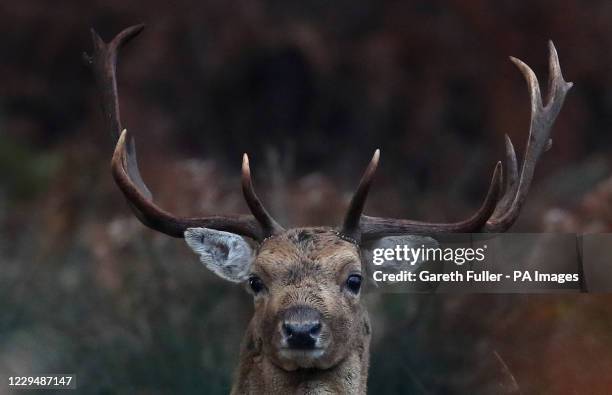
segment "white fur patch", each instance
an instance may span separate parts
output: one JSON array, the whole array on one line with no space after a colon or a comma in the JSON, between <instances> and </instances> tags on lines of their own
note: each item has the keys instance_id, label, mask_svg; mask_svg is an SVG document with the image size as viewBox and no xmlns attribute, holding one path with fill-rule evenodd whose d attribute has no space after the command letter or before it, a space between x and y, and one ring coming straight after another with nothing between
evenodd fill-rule
<instances>
[{"instance_id":1,"label":"white fur patch","mask_svg":"<svg viewBox=\"0 0 612 395\"><path fill-rule=\"evenodd\" d=\"M232 233L204 228L188 228L184 234L185 240L189 246L196 254L200 255L200 261L209 269L222 278L234 282L242 282L246 280L250 272L250 268L254 258L254 254L252 249L246 241L241 237Z\"/></svg>"}]
</instances>

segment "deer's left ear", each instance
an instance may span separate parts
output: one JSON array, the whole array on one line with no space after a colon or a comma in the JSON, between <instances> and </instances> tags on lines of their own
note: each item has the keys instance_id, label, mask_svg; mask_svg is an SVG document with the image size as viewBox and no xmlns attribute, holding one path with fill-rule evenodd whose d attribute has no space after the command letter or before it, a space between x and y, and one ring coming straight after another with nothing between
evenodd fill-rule
<instances>
[{"instance_id":1,"label":"deer's left ear","mask_svg":"<svg viewBox=\"0 0 612 395\"><path fill-rule=\"evenodd\" d=\"M196 254L200 255L200 261L209 269L222 278L230 281L239 283L245 281L248 277L254 258L254 251L244 238L232 233L204 228L190 228L185 231L184 236L185 240L189 246Z\"/></svg>"}]
</instances>

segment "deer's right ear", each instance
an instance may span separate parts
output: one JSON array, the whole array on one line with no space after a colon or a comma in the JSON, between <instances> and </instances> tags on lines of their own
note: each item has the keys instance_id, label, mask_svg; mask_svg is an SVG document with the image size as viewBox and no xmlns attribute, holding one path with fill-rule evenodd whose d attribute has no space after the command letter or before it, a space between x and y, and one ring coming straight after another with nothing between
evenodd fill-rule
<instances>
[{"instance_id":1,"label":"deer's right ear","mask_svg":"<svg viewBox=\"0 0 612 395\"><path fill-rule=\"evenodd\" d=\"M230 281L239 283L245 281L248 277L254 258L254 251L245 239L235 234L206 228L189 228L184 233L185 240L191 249L200 256L200 261L209 269L222 278Z\"/></svg>"}]
</instances>

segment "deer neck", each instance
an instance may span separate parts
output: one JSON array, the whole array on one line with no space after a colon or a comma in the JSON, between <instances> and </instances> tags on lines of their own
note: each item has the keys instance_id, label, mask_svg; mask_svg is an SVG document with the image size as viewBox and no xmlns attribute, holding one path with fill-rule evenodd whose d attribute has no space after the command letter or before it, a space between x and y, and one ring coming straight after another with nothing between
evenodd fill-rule
<instances>
[{"instance_id":1,"label":"deer neck","mask_svg":"<svg viewBox=\"0 0 612 395\"><path fill-rule=\"evenodd\" d=\"M242 343L240 359L236 380L231 395L247 394L366 394L370 336L369 320L366 315L364 319L364 335L360 342L348 356L335 366L326 370L311 369L287 371L277 366L268 358L262 354L249 326Z\"/></svg>"}]
</instances>

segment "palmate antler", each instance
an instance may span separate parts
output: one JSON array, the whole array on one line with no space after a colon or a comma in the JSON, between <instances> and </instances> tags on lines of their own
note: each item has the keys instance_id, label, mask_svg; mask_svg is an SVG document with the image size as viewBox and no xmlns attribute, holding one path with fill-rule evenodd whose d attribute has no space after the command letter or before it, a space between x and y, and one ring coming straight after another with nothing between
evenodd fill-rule
<instances>
[{"instance_id":1,"label":"palmate antler","mask_svg":"<svg viewBox=\"0 0 612 395\"><path fill-rule=\"evenodd\" d=\"M134 140L121 125L116 75L116 65L119 50L143 30L144 25L137 25L125 29L106 44L92 28L92 34L94 49L92 57L85 56L86 60L92 67L101 96L103 110L112 136L117 143L112 161L112 173L117 184L126 198L132 210L142 223L153 229L174 237L182 237L186 229L193 227L202 227L226 231L260 240L284 230L268 213L254 191L250 171L248 157L244 154L242 166L242 188L245 199L253 215L214 216L185 218L168 213L154 203L150 192L143 181L138 168Z\"/></svg>"},{"instance_id":2,"label":"palmate antler","mask_svg":"<svg viewBox=\"0 0 612 395\"><path fill-rule=\"evenodd\" d=\"M531 104L531 116L529 136L519 178L515 151L510 138L506 135L506 151L503 193L498 201L500 187L499 182L499 174L500 162L496 166L487 197L479 210L470 219L455 223L430 223L407 220L365 216L362 212L370 185L379 159L379 152L377 151L366 171L352 200L340 234L356 240L374 239L391 235L490 232L502 233L508 230L517 219L525 200L532 181L536 165L541 155L551 147L550 133L555 120L561 109L567 93L573 84L564 80L560 68L557 52L551 40L549 46L549 79L546 106L542 101L539 84L534 72L521 60L511 57L511 61L517 66L525 78L528 85Z\"/></svg>"}]
</instances>

